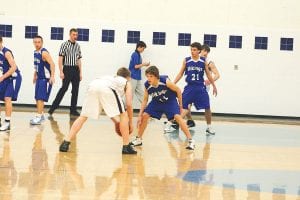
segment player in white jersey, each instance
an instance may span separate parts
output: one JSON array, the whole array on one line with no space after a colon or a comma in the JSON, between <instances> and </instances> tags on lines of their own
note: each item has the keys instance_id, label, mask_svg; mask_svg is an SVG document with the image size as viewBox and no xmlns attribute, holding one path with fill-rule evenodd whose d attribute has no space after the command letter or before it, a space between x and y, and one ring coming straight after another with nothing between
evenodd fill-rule
<instances>
[{"instance_id":1,"label":"player in white jersey","mask_svg":"<svg viewBox=\"0 0 300 200\"><path fill-rule=\"evenodd\" d=\"M101 113L103 109L108 117L109 116L116 126L120 122L120 131L123 139L123 143L122 154L135 154L137 153L133 146L129 144L129 135L133 130L132 120L133 116L132 101L132 89L130 81L130 71L126 68L123 67L118 70L116 76L110 76L102 77L91 82L87 91L82 107L82 111L80 117L76 119L71 128L69 134L65 138L59 149L62 152L67 152L69 149L70 141L74 138L88 118L98 119L98 118ZM127 111L121 97L125 96L126 102ZM116 117L119 116L119 119Z\"/></svg>"}]
</instances>

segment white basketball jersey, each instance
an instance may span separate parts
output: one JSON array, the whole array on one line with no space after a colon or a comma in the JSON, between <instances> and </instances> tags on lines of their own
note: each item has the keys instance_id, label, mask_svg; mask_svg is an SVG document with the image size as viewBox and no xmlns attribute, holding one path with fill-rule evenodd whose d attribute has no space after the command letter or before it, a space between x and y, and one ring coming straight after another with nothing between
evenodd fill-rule
<instances>
[{"instance_id":1,"label":"white basketball jersey","mask_svg":"<svg viewBox=\"0 0 300 200\"><path fill-rule=\"evenodd\" d=\"M99 78L104 81L106 86L107 86L112 89L116 91L118 95L123 96L125 93L125 88L127 83L127 79L123 78L125 77L117 76L106 76Z\"/></svg>"}]
</instances>

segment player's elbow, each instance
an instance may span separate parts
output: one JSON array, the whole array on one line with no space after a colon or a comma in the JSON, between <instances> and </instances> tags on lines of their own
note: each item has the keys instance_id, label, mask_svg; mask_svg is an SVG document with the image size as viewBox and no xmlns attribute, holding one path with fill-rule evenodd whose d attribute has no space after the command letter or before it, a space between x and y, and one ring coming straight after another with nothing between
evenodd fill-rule
<instances>
[{"instance_id":1,"label":"player's elbow","mask_svg":"<svg viewBox=\"0 0 300 200\"><path fill-rule=\"evenodd\" d=\"M11 67L12 73L14 73L17 69L17 67L14 63Z\"/></svg>"},{"instance_id":2,"label":"player's elbow","mask_svg":"<svg viewBox=\"0 0 300 200\"><path fill-rule=\"evenodd\" d=\"M176 86L176 90L175 90L177 94L181 94L181 89L180 88Z\"/></svg>"}]
</instances>

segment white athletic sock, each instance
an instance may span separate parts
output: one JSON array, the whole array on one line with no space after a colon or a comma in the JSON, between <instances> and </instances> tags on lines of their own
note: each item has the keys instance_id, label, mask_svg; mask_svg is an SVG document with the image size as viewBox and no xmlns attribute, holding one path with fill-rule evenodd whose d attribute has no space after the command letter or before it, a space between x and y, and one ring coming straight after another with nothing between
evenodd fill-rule
<instances>
[{"instance_id":1,"label":"white athletic sock","mask_svg":"<svg viewBox=\"0 0 300 200\"><path fill-rule=\"evenodd\" d=\"M38 114L36 116L40 118L43 114L36 113Z\"/></svg>"},{"instance_id":2,"label":"white athletic sock","mask_svg":"<svg viewBox=\"0 0 300 200\"><path fill-rule=\"evenodd\" d=\"M211 124L207 124L207 128L210 129L211 128Z\"/></svg>"}]
</instances>

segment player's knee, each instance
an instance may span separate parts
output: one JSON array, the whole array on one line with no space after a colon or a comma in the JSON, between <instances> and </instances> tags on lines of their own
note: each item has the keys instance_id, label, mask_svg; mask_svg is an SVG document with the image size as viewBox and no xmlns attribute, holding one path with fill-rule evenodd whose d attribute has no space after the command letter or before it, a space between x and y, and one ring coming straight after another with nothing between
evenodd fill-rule
<instances>
[{"instance_id":1,"label":"player's knee","mask_svg":"<svg viewBox=\"0 0 300 200\"><path fill-rule=\"evenodd\" d=\"M129 118L128 117L127 112L124 112L120 114L120 122L124 123L128 123L129 122Z\"/></svg>"},{"instance_id":2,"label":"player's knee","mask_svg":"<svg viewBox=\"0 0 300 200\"><path fill-rule=\"evenodd\" d=\"M143 122L147 122L150 117L150 115L149 114L144 112L142 115L142 120Z\"/></svg>"},{"instance_id":3,"label":"player's knee","mask_svg":"<svg viewBox=\"0 0 300 200\"><path fill-rule=\"evenodd\" d=\"M11 97L5 97L4 99L5 103L11 103L12 99Z\"/></svg>"},{"instance_id":4,"label":"player's knee","mask_svg":"<svg viewBox=\"0 0 300 200\"><path fill-rule=\"evenodd\" d=\"M179 123L183 120L183 119L181 115L177 114L175 116L174 114L174 118L178 124Z\"/></svg>"}]
</instances>

